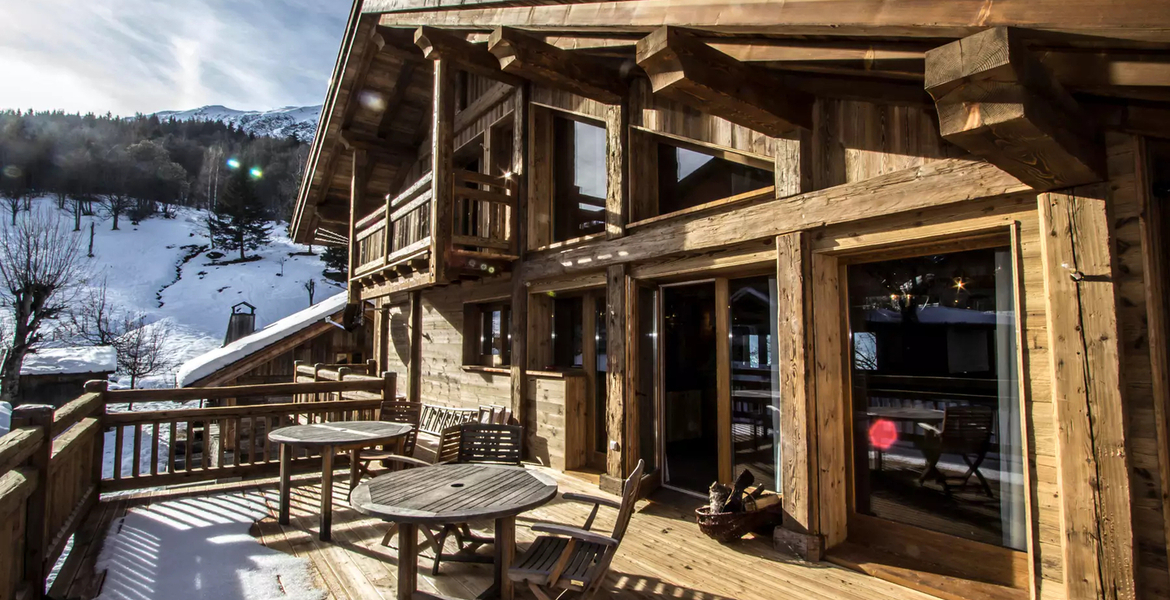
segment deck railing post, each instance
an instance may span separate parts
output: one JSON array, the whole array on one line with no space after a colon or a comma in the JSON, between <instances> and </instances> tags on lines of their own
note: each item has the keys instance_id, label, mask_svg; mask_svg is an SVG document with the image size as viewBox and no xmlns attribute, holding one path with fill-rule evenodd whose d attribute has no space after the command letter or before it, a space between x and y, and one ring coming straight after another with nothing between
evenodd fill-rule
<instances>
[{"instance_id":1,"label":"deck railing post","mask_svg":"<svg viewBox=\"0 0 1170 600\"><path fill-rule=\"evenodd\" d=\"M26 512L24 550L24 579L28 584L30 592L26 597L31 600L39 600L44 597L46 569L45 558L47 551L46 516L49 497L49 470L52 451L52 428L54 407L50 405L23 405L13 410L11 423L13 427L34 427L40 429L43 435L40 445L35 452L28 460L28 466L36 472L36 487L26 501Z\"/></svg>"},{"instance_id":2,"label":"deck railing post","mask_svg":"<svg viewBox=\"0 0 1170 600\"><path fill-rule=\"evenodd\" d=\"M382 396L382 401L392 401L396 400L396 384L397 376L395 372L391 371L384 371L382 374L383 383Z\"/></svg>"},{"instance_id":3,"label":"deck railing post","mask_svg":"<svg viewBox=\"0 0 1170 600\"><path fill-rule=\"evenodd\" d=\"M105 415L107 411L106 407L105 396L108 389L108 380L89 380L84 385L84 392L89 393L96 393L102 396L97 409L92 416L98 420L98 430L94 445L91 467L92 471L91 475L95 488L95 502L101 490L103 475L104 445L106 426Z\"/></svg>"}]
</instances>

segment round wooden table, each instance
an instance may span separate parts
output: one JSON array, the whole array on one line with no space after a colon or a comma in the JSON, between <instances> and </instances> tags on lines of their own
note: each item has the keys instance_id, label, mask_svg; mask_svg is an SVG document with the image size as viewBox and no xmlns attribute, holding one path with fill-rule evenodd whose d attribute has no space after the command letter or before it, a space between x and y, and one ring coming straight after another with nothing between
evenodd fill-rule
<instances>
[{"instance_id":1,"label":"round wooden table","mask_svg":"<svg viewBox=\"0 0 1170 600\"><path fill-rule=\"evenodd\" d=\"M515 537L515 519L518 514L540 506L555 498L558 488L556 481L548 475L519 467L471 464L451 464L409 469L379 476L358 486L351 495L351 503L358 512L398 523L399 529L398 584L397 599L404 600L414 599L417 588L417 526L460 523L495 519L495 536L494 585L478 598L498 597L504 600L511 600L514 596L512 581L506 576L514 555Z\"/></svg>"},{"instance_id":2,"label":"round wooden table","mask_svg":"<svg viewBox=\"0 0 1170 600\"><path fill-rule=\"evenodd\" d=\"M329 541L331 536L333 460L336 450L348 450L350 454L350 485L351 495L360 477L359 463L361 448L392 443L396 443L413 429L409 424L378 421L340 421L278 428L269 433L269 440L280 445L280 504L279 523L289 525L291 494L290 485L293 448L298 447L320 451L322 461L320 541Z\"/></svg>"}]
</instances>

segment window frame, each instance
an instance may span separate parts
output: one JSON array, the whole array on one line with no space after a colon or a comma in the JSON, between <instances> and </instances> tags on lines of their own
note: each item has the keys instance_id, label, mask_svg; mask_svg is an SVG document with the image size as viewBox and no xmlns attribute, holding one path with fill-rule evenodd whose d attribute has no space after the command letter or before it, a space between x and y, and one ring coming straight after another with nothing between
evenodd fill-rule
<instances>
[{"instance_id":1,"label":"window frame","mask_svg":"<svg viewBox=\"0 0 1170 600\"><path fill-rule=\"evenodd\" d=\"M557 119L579 122L598 127L606 134L606 191L603 200L608 204L609 196L608 163L609 126L604 119L538 103L531 103L529 173L528 212L528 249L534 251L541 251L574 245L605 237L606 210L600 213L603 224L599 231L557 240L557 218L558 198L556 182L557 162L555 127Z\"/></svg>"},{"instance_id":2,"label":"window frame","mask_svg":"<svg viewBox=\"0 0 1170 600\"><path fill-rule=\"evenodd\" d=\"M463 367L479 367L502 368L511 366L511 303L508 299L464 304ZM492 348L500 353L484 353L485 343L485 318L498 310L501 312L501 329L500 336L492 342Z\"/></svg>"}]
</instances>

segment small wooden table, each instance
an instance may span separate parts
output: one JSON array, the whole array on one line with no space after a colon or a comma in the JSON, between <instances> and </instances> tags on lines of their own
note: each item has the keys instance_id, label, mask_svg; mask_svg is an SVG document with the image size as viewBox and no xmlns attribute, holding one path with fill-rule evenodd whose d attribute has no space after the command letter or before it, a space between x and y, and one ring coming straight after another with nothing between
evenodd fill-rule
<instances>
[{"instance_id":1,"label":"small wooden table","mask_svg":"<svg viewBox=\"0 0 1170 600\"><path fill-rule=\"evenodd\" d=\"M545 474L520 467L468 464L452 464L410 469L379 476L358 486L351 495L351 505L361 513L380 517L399 524L398 600L414 600L417 596L417 525L440 525L490 519L495 519L495 536L494 585L478 597L511 600L514 596L513 584L507 575L515 552L515 519L518 514L545 504L557 495L557 482Z\"/></svg>"},{"instance_id":2,"label":"small wooden table","mask_svg":"<svg viewBox=\"0 0 1170 600\"><path fill-rule=\"evenodd\" d=\"M396 442L412 430L410 424L376 421L341 421L284 427L271 431L268 436L270 441L280 444L280 504L279 523L288 525L290 517L291 489L291 461L294 446L319 450L322 458L321 517L319 539L326 542L331 539L332 489L334 452L347 449L350 453L350 485L351 495L360 477L359 463L361 448Z\"/></svg>"}]
</instances>

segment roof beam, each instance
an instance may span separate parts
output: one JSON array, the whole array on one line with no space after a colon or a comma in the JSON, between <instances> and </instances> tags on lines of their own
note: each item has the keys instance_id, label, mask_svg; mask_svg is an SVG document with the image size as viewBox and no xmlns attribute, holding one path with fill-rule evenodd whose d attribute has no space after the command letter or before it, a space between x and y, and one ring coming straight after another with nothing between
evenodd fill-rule
<instances>
[{"instance_id":1,"label":"roof beam","mask_svg":"<svg viewBox=\"0 0 1170 600\"><path fill-rule=\"evenodd\" d=\"M1170 42L1170 17L1158 4L1143 0L1113 0L1106 11L1090 4L1070 5L1066 0L954 0L946 2L891 2L887 0L845 0L793 2L789 0L711 0L707 2L681 2L677 0L626 0L610 2L548 6L515 6L382 14L380 22L385 25L431 26L483 30L511 26L542 34L589 33L593 34L646 33L664 25L705 29L718 34L808 36L893 36L907 38L960 38L990 27L1026 24L1031 29L1084 36L1070 41L1069 45L1140 45ZM382 13L386 0L365 0L362 10L368 13Z\"/></svg>"},{"instance_id":2,"label":"roof beam","mask_svg":"<svg viewBox=\"0 0 1170 600\"><path fill-rule=\"evenodd\" d=\"M649 75L654 93L718 116L740 125L774 136L782 136L797 127L812 128L813 95L792 88L766 70L744 64L694 38L688 33L672 27L662 27L637 43L637 62Z\"/></svg>"},{"instance_id":3,"label":"roof beam","mask_svg":"<svg viewBox=\"0 0 1170 600\"><path fill-rule=\"evenodd\" d=\"M425 58L422 52L414 43L412 30L402 28L379 26L375 29L374 41L379 51L396 56L404 60L421 61Z\"/></svg>"},{"instance_id":4,"label":"roof beam","mask_svg":"<svg viewBox=\"0 0 1170 600\"><path fill-rule=\"evenodd\" d=\"M1026 47L1020 30L999 26L926 52L925 88L935 100L939 115L940 132L945 139L994 164L1037 190L1052 190L1101 180L1105 171L1103 146L1098 132L1073 98Z\"/></svg>"},{"instance_id":5,"label":"roof beam","mask_svg":"<svg viewBox=\"0 0 1170 600\"><path fill-rule=\"evenodd\" d=\"M417 29L414 34L414 42L422 51L424 57L433 60L441 57L449 59L457 67L465 71L514 86L520 86L525 82L522 78L502 71L499 60L483 45L471 43L459 35L435 28L423 26Z\"/></svg>"},{"instance_id":6,"label":"roof beam","mask_svg":"<svg viewBox=\"0 0 1170 600\"><path fill-rule=\"evenodd\" d=\"M504 27L494 30L489 39L488 49L498 60L504 71L544 85L566 91L607 104L619 104L627 91L627 86L618 71L605 62L593 57L562 50L539 39L515 29Z\"/></svg>"},{"instance_id":7,"label":"roof beam","mask_svg":"<svg viewBox=\"0 0 1170 600\"><path fill-rule=\"evenodd\" d=\"M349 129L344 129L340 132L339 141L348 151L360 150L384 156L392 160L397 160L413 158L415 150L408 146L377 137L359 133Z\"/></svg>"}]
</instances>

